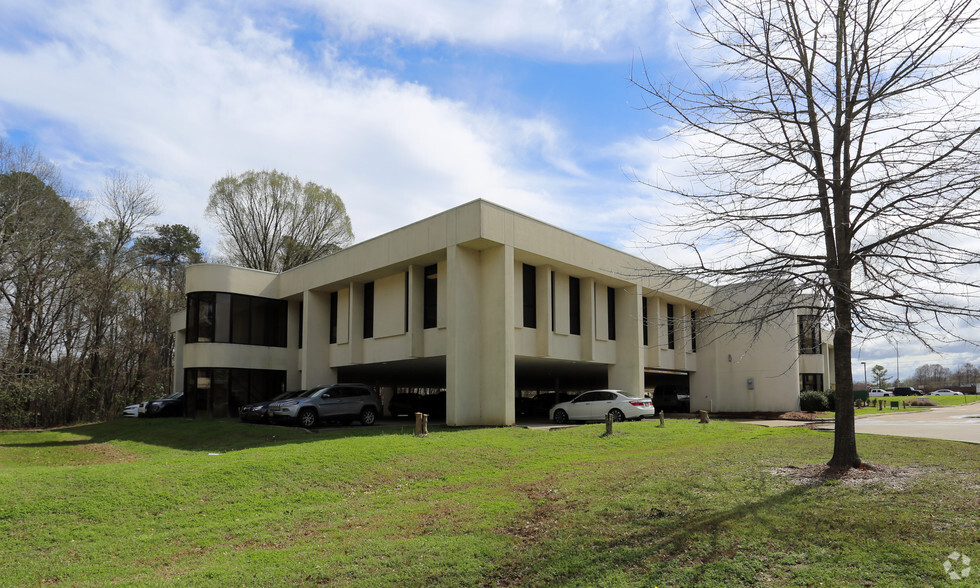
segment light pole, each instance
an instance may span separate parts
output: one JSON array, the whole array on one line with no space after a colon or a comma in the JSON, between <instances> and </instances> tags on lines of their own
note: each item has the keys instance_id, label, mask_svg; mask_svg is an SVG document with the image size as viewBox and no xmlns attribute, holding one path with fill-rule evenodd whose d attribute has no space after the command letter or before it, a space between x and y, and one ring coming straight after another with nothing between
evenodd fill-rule
<instances>
[{"instance_id":1,"label":"light pole","mask_svg":"<svg viewBox=\"0 0 980 588\"><path fill-rule=\"evenodd\" d=\"M864 368L864 382L867 390L870 388L867 377L867 371L866 362L862 361L861 363Z\"/></svg>"}]
</instances>

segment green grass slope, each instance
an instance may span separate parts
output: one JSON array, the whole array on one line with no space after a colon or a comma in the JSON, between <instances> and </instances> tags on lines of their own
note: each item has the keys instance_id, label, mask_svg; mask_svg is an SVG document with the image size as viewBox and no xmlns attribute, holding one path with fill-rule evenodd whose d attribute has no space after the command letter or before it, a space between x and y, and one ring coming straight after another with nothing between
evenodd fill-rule
<instances>
[{"instance_id":1,"label":"green grass slope","mask_svg":"<svg viewBox=\"0 0 980 588\"><path fill-rule=\"evenodd\" d=\"M517 428L435 429L428 438L413 438L410 427L355 427L312 434L293 428L245 425L234 421L122 420L53 431L0 433L0 585L332 585L355 586L416 585L722 586L777 585L941 585L948 581L942 562L953 550L980 559L980 447L960 443L864 436L858 438L862 458L902 474L856 483L832 478L807 486L779 473L827 461L833 448L831 435L802 429L768 429L731 423L670 420L664 429L651 422L617 424L614 435L604 436L604 425L590 425L553 431L533 431Z\"/></svg>"}]
</instances>

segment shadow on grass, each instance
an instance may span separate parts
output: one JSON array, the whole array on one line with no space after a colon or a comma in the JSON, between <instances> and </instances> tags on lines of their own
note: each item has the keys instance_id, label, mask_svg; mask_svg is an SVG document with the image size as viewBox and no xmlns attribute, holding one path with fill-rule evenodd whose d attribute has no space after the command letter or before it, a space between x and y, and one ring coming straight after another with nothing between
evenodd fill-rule
<instances>
[{"instance_id":1,"label":"shadow on grass","mask_svg":"<svg viewBox=\"0 0 980 588\"><path fill-rule=\"evenodd\" d=\"M325 425L309 429L292 426L244 423L236 419L197 419L177 418L155 419L134 419L126 418L100 423L80 425L44 431L7 431L17 439L4 443L4 436L0 434L0 447L40 448L64 448L123 441L170 448L185 451L232 451L253 448L344 439L354 437L373 437L403 435L411 436L414 432L414 421L393 419L381 421L372 426L351 425L347 426ZM462 431L468 428L450 427L438 423L429 425L430 433L446 433ZM24 441L24 436L35 433L45 434L39 441ZM61 433L67 438L52 440L51 435Z\"/></svg>"}]
</instances>

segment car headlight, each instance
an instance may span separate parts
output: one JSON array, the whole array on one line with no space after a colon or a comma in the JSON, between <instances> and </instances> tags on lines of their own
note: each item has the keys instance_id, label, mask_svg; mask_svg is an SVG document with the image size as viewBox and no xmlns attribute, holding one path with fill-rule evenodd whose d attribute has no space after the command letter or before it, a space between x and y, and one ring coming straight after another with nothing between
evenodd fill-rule
<instances>
[{"instance_id":1,"label":"car headlight","mask_svg":"<svg viewBox=\"0 0 980 588\"><path fill-rule=\"evenodd\" d=\"M279 406L291 406L298 405L300 401L289 401L281 403Z\"/></svg>"}]
</instances>

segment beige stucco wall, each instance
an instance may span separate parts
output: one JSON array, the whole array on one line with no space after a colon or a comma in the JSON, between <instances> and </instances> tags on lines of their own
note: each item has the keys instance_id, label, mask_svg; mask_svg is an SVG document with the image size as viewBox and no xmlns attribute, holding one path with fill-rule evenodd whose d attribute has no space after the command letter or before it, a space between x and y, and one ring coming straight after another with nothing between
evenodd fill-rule
<instances>
[{"instance_id":1,"label":"beige stucco wall","mask_svg":"<svg viewBox=\"0 0 980 588\"><path fill-rule=\"evenodd\" d=\"M828 368L826 357L799 359L794 340L795 318L774 322L770 330L757 340L717 334L707 322L698 333L698 352L691 350L690 311L709 316L715 303L712 287L680 276L668 283L655 282L648 274L657 267L625 253L484 201L474 201L278 275L223 265L196 265L187 269L187 291L232 292L290 300L289 345L286 349L210 344L178 345L178 368L203 366L287 369L289 386L303 387L336 381L338 368L421 358L446 358L447 422L454 425L506 425L514 423L515 357L555 359L606 366L610 386L641 392L644 368L691 372L692 407L719 410L790 410L796 405L799 369ZM437 265L437 328L422 329L424 267ZM536 328L523 328L523 267L525 263L536 267ZM580 279L581 335L571 335L569 325L569 276ZM374 337L363 338L364 283L374 282ZM675 304L676 349L667 349L666 304ZM330 293L337 292L337 342L329 344ZM616 339L610 341L606 305L611 287L616 307ZM642 297L647 298L649 345L643 346ZM303 347L298 348L299 302L303 301ZM181 333L184 320L174 317L174 330ZM552 272L555 325L551 326Z\"/></svg>"}]
</instances>

